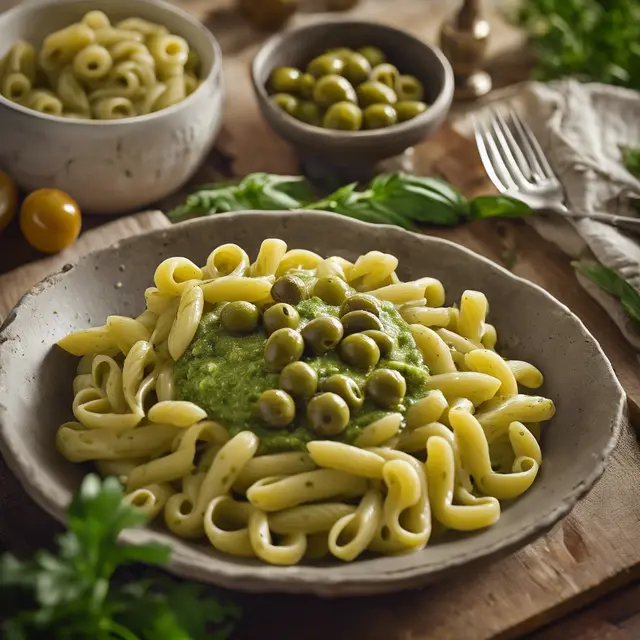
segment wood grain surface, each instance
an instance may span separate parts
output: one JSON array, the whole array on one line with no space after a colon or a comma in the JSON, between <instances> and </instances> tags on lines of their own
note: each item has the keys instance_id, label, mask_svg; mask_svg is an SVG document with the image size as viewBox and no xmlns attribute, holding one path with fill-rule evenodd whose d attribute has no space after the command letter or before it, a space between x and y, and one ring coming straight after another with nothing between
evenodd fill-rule
<instances>
[{"instance_id":1,"label":"wood grain surface","mask_svg":"<svg viewBox=\"0 0 640 640\"><path fill-rule=\"evenodd\" d=\"M361 640L486 640L490 638L514 638L536 630L534 640L630 640L640 638L640 587L634 586L563 623L540 631L541 627L611 591L640 578L640 500L638 496L640 448L633 430L626 429L603 477L590 494L547 536L496 563L425 589L381 597L328 601L310 597L240 596L246 610L246 621L238 636L242 640L342 639ZM491 221L445 230L424 229L428 233L454 240L498 262L511 265L513 272L541 285L579 315L604 348L631 400L640 403L640 367L634 354L603 310L578 286L565 254L541 239L524 221ZM227 3L184 0L179 3L205 21L220 38L225 57L228 98L224 128L211 158L194 182L259 170L283 173L298 173L297 161L288 146L272 134L259 116L248 84L247 64L263 37L241 22ZM169 224L164 216L156 211L114 220L87 219L87 231L74 246L58 256L29 263L0 277L0 319L31 284L85 253L135 233ZM415 150L415 170L421 174L439 173L470 195L490 191L473 144L447 127ZM49 541L57 526L34 506L0 463L0 546L23 553ZM445 0L405 0L389 12L387 0L365 0L353 15L386 20L433 41L440 20L451 8ZM522 59L511 65L508 51L522 41L511 29L496 21L493 59L510 79L519 79ZM35 258L22 244L15 224L0 238L0 273ZM314 19L311 13L300 16L299 23ZM158 205L164 209L184 194ZM2 525L20 521L21 527Z\"/></svg>"}]
</instances>

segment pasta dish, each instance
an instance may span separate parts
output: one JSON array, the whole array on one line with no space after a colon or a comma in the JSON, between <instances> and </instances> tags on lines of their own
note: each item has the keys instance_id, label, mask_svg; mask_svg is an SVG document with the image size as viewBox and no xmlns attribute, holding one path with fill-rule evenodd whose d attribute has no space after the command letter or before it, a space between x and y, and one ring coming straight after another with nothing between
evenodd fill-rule
<instances>
[{"instance_id":1,"label":"pasta dish","mask_svg":"<svg viewBox=\"0 0 640 640\"><path fill-rule=\"evenodd\" d=\"M200 83L198 75L199 60L196 53L181 36L170 34L166 27L135 17L126 19L115 24L101 11L90 11L78 22L47 36L39 53L29 42L17 41L0 62L0 94L9 100L45 114L76 119L114 120L148 114L166 108L183 100L197 89Z\"/></svg>"},{"instance_id":2,"label":"pasta dish","mask_svg":"<svg viewBox=\"0 0 640 640\"><path fill-rule=\"evenodd\" d=\"M73 420L60 426L56 447L70 462L94 462L102 474L118 476L126 488L126 500L154 518L161 515L171 532L185 539L205 538L220 552L286 566L329 555L347 562L363 555L415 552L446 530L473 531L494 525L501 515L501 501L515 499L531 487L541 466L540 424L554 416L552 400L522 392L542 386L543 376L533 364L501 357L496 350L497 330L487 322L488 301L482 292L465 290L458 305L446 306L443 284L430 276L406 283L397 276L398 258L374 250L351 262L336 256L324 258L308 250L290 249L281 239L265 239L253 263L242 248L231 243L215 248L202 268L183 256L166 259L155 269L154 285L145 291L146 308L138 317L109 316L103 326L77 331L58 341L60 347L80 358L73 384Z\"/></svg>"}]
</instances>

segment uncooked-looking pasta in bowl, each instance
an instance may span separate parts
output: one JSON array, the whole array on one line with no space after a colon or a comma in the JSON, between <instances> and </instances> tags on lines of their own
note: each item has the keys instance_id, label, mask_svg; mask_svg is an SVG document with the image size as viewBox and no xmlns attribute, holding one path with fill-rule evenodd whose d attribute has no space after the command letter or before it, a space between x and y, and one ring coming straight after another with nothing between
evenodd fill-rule
<instances>
[{"instance_id":1,"label":"uncooked-looking pasta in bowl","mask_svg":"<svg viewBox=\"0 0 640 640\"><path fill-rule=\"evenodd\" d=\"M372 250L353 261L288 247L281 239L265 239L253 261L237 243L217 246L201 267L185 257L167 258L155 269L154 286L145 290L146 310L135 318L112 314L102 326L75 332L57 342L63 349L80 358L73 384L73 420L57 430L57 449L71 462L94 462L103 474L119 476L127 489L127 500L153 517L162 516L171 533L187 539L206 538L217 551L288 566L327 555L349 562L364 554L393 554L418 551L447 530L468 532L492 526L500 519L502 501L516 499L532 486L541 465L540 424L555 415L553 401L524 391L542 386L542 372L527 362L502 358L496 350L497 329L487 322L488 300L481 291L465 290L458 305L446 306L443 283L427 275L407 283L399 280L397 256Z\"/></svg>"}]
</instances>

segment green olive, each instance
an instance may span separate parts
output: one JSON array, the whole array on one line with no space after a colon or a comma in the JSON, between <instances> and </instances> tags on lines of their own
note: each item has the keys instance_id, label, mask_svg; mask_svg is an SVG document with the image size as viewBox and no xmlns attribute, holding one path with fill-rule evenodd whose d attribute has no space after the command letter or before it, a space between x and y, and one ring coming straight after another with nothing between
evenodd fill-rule
<instances>
[{"instance_id":1,"label":"green olive","mask_svg":"<svg viewBox=\"0 0 640 640\"><path fill-rule=\"evenodd\" d=\"M359 103L362 109L374 104L388 104L393 105L398 101L395 93L392 88L383 83L376 81L367 81L359 86L356 91Z\"/></svg>"},{"instance_id":2,"label":"green olive","mask_svg":"<svg viewBox=\"0 0 640 640\"><path fill-rule=\"evenodd\" d=\"M313 295L321 299L328 304L337 306L341 305L352 291L348 284L340 278L336 276L323 276L318 279L315 284L313 290Z\"/></svg>"},{"instance_id":3,"label":"green olive","mask_svg":"<svg viewBox=\"0 0 640 640\"><path fill-rule=\"evenodd\" d=\"M317 436L328 437L337 435L343 431L347 427L350 417L349 407L343 398L336 394L327 392L314 397L307 405L307 416L311 428Z\"/></svg>"},{"instance_id":4,"label":"green olive","mask_svg":"<svg viewBox=\"0 0 640 640\"><path fill-rule=\"evenodd\" d=\"M316 393L318 386L318 377L316 371L307 364L301 361L297 361L290 364L285 367L280 374L279 382L279 386L284 390L293 396L301 398L310 398Z\"/></svg>"},{"instance_id":5,"label":"green olive","mask_svg":"<svg viewBox=\"0 0 640 640\"><path fill-rule=\"evenodd\" d=\"M339 349L339 354L342 360L347 363L361 369L366 370L373 368L379 360L380 356L380 351L375 341L369 337L361 333L357 333L347 336L341 343Z\"/></svg>"},{"instance_id":6,"label":"green olive","mask_svg":"<svg viewBox=\"0 0 640 640\"><path fill-rule=\"evenodd\" d=\"M344 331L344 335L346 336L368 330L377 330L382 331L382 324L378 317L369 311L359 310L354 310L342 316L341 320Z\"/></svg>"},{"instance_id":7,"label":"green olive","mask_svg":"<svg viewBox=\"0 0 640 640\"><path fill-rule=\"evenodd\" d=\"M380 330L366 330L361 332L375 341L380 351L382 357L387 357L393 349L394 345L394 341L392 337Z\"/></svg>"},{"instance_id":8,"label":"green olive","mask_svg":"<svg viewBox=\"0 0 640 640\"><path fill-rule=\"evenodd\" d=\"M289 304L283 303L277 303L265 310L263 316L263 324L265 331L268 335L280 329L284 328L297 329L300 323L300 318L297 310Z\"/></svg>"},{"instance_id":9,"label":"green olive","mask_svg":"<svg viewBox=\"0 0 640 640\"><path fill-rule=\"evenodd\" d=\"M424 102L416 101L401 101L396 104L395 107L399 122L403 122L411 119L425 112L428 107Z\"/></svg>"},{"instance_id":10,"label":"green olive","mask_svg":"<svg viewBox=\"0 0 640 640\"><path fill-rule=\"evenodd\" d=\"M340 309L340 318L353 311L360 310L367 311L375 316L379 315L381 308L379 300L373 296L366 294L360 293L349 297L342 305Z\"/></svg>"},{"instance_id":11,"label":"green olive","mask_svg":"<svg viewBox=\"0 0 640 640\"><path fill-rule=\"evenodd\" d=\"M285 427L291 423L295 417L295 405L293 400L289 394L284 391L277 389L270 389L263 392L258 400L258 413L261 419L268 428L277 429Z\"/></svg>"},{"instance_id":12,"label":"green olive","mask_svg":"<svg viewBox=\"0 0 640 640\"><path fill-rule=\"evenodd\" d=\"M400 75L398 69L393 65L384 63L373 67L371 73L371 80L380 82L392 89L395 89L396 82Z\"/></svg>"},{"instance_id":13,"label":"green olive","mask_svg":"<svg viewBox=\"0 0 640 640\"><path fill-rule=\"evenodd\" d=\"M338 102L330 107L326 113L323 120L323 126L328 129L352 131L356 131L360 129L362 124L362 111L358 106L350 102Z\"/></svg>"},{"instance_id":14,"label":"green olive","mask_svg":"<svg viewBox=\"0 0 640 640\"><path fill-rule=\"evenodd\" d=\"M314 88L313 97L314 102L321 108L327 108L333 104L340 102L350 102L355 103L357 99L355 91L347 79L338 75L326 75L317 80Z\"/></svg>"},{"instance_id":15,"label":"green olive","mask_svg":"<svg viewBox=\"0 0 640 640\"><path fill-rule=\"evenodd\" d=\"M301 121L311 125L320 126L321 120L321 115L318 106L313 101L300 100L298 103L294 111L291 115Z\"/></svg>"},{"instance_id":16,"label":"green olive","mask_svg":"<svg viewBox=\"0 0 640 640\"><path fill-rule=\"evenodd\" d=\"M402 402L406 393L406 382L403 376L397 371L390 369L379 369L370 374L366 384L366 393L375 403L383 408L390 408L395 406Z\"/></svg>"},{"instance_id":17,"label":"green olive","mask_svg":"<svg viewBox=\"0 0 640 640\"><path fill-rule=\"evenodd\" d=\"M409 75L400 75L396 80L394 87L399 101L422 101L424 94L424 88L421 82L413 76Z\"/></svg>"},{"instance_id":18,"label":"green olive","mask_svg":"<svg viewBox=\"0 0 640 640\"><path fill-rule=\"evenodd\" d=\"M335 374L324 380L321 386L323 391L336 394L343 398L351 410L358 409L363 405L364 400L364 396L357 383L351 378L343 374Z\"/></svg>"},{"instance_id":19,"label":"green olive","mask_svg":"<svg viewBox=\"0 0 640 640\"><path fill-rule=\"evenodd\" d=\"M271 295L276 302L282 302L295 305L308 297L308 292L305 283L299 277L291 275L286 275L277 279L271 289Z\"/></svg>"},{"instance_id":20,"label":"green olive","mask_svg":"<svg viewBox=\"0 0 640 640\"><path fill-rule=\"evenodd\" d=\"M340 342L343 336L343 327L339 319L330 316L321 316L310 321L301 331L302 336L307 346L315 353L323 353L335 348Z\"/></svg>"},{"instance_id":21,"label":"green olive","mask_svg":"<svg viewBox=\"0 0 640 640\"><path fill-rule=\"evenodd\" d=\"M324 54L313 59L308 65L307 72L316 78L319 78L326 75L341 74L345 65L340 56L329 54Z\"/></svg>"},{"instance_id":22,"label":"green olive","mask_svg":"<svg viewBox=\"0 0 640 640\"><path fill-rule=\"evenodd\" d=\"M353 50L347 47L337 47L326 50L325 54L331 55L339 58L345 62L348 56L354 53Z\"/></svg>"},{"instance_id":23,"label":"green olive","mask_svg":"<svg viewBox=\"0 0 640 640\"><path fill-rule=\"evenodd\" d=\"M372 68L386 62L386 56L379 48L371 46L365 46L358 49L357 52L367 59Z\"/></svg>"},{"instance_id":24,"label":"green olive","mask_svg":"<svg viewBox=\"0 0 640 640\"><path fill-rule=\"evenodd\" d=\"M313 97L313 91L315 86L316 80L312 75L308 73L303 73L299 80L298 87L298 94L303 98L310 101Z\"/></svg>"},{"instance_id":25,"label":"green olive","mask_svg":"<svg viewBox=\"0 0 640 640\"><path fill-rule=\"evenodd\" d=\"M370 64L366 58L361 54L354 52L344 56L345 66L343 72L344 77L355 86L356 86L368 80L372 69Z\"/></svg>"},{"instance_id":26,"label":"green olive","mask_svg":"<svg viewBox=\"0 0 640 640\"><path fill-rule=\"evenodd\" d=\"M270 90L274 93L296 93L298 89L298 84L302 73L299 69L291 67L279 67L272 72L269 81Z\"/></svg>"},{"instance_id":27,"label":"green olive","mask_svg":"<svg viewBox=\"0 0 640 640\"><path fill-rule=\"evenodd\" d=\"M274 372L279 372L286 366L291 363L299 360L302 355L304 348L304 341L300 333L290 328L282 328L273 332L269 337L266 343L264 354L265 365L268 370Z\"/></svg>"},{"instance_id":28,"label":"green olive","mask_svg":"<svg viewBox=\"0 0 640 640\"><path fill-rule=\"evenodd\" d=\"M364 128L369 129L379 129L394 125L397 121L397 115L394 107L388 104L374 104L367 107L363 113Z\"/></svg>"},{"instance_id":29,"label":"green olive","mask_svg":"<svg viewBox=\"0 0 640 640\"><path fill-rule=\"evenodd\" d=\"M298 99L294 96L290 94L284 93L277 93L272 96L271 99L274 103L284 111L292 116L298 106Z\"/></svg>"},{"instance_id":30,"label":"green olive","mask_svg":"<svg viewBox=\"0 0 640 640\"><path fill-rule=\"evenodd\" d=\"M257 307L249 302L239 301L234 301L225 305L220 314L220 320L223 327L228 331L235 333L249 333L255 330L258 324L259 314Z\"/></svg>"}]
</instances>

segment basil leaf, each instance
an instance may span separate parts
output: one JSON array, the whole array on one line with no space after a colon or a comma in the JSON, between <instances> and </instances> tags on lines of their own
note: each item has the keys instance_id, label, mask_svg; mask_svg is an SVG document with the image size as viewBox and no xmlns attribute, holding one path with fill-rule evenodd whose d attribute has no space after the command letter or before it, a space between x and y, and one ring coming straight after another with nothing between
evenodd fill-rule
<instances>
[{"instance_id":1,"label":"basil leaf","mask_svg":"<svg viewBox=\"0 0 640 640\"><path fill-rule=\"evenodd\" d=\"M509 218L514 218L525 217L534 213L532 209L522 201L506 196L501 195L499 196L480 196L473 199L470 204L470 215L472 219Z\"/></svg>"}]
</instances>

